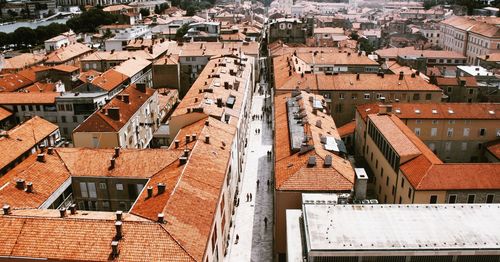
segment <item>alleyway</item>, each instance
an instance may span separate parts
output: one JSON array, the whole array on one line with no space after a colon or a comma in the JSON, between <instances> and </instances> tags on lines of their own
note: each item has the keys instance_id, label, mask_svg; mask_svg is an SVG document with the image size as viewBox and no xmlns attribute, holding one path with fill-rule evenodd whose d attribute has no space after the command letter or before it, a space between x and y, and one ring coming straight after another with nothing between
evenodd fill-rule
<instances>
[{"instance_id":1,"label":"alleyway","mask_svg":"<svg viewBox=\"0 0 500 262\"><path fill-rule=\"evenodd\" d=\"M260 95L256 92L252 102L252 115L258 115L263 114L262 120L258 119L254 120L250 117L251 122L249 135L245 169L242 178L240 193L240 205L237 207L234 219L234 225L231 230L231 239L225 261L272 261L273 233L272 227L273 211L272 176L271 178L272 162L267 155L267 151L272 151L272 131L267 118L262 110L265 99L270 99L269 96ZM246 202L246 196L249 193L253 194L252 201ZM268 220L266 228L264 220L266 216ZM257 189L257 179L261 183ZM236 245L236 235L240 237ZM260 129L260 133L255 132L256 129ZM270 184L267 184L268 179Z\"/></svg>"}]
</instances>

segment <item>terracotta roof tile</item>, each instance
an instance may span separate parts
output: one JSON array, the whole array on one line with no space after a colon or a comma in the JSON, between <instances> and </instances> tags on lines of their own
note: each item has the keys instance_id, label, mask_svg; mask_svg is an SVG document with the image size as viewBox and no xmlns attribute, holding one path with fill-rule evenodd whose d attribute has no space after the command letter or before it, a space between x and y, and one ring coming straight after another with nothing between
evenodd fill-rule
<instances>
[{"instance_id":1,"label":"terracotta roof tile","mask_svg":"<svg viewBox=\"0 0 500 262\"><path fill-rule=\"evenodd\" d=\"M51 105L55 104L55 98L59 96L59 93L55 92L35 92L37 93L31 92L27 93L21 92L4 92L0 94L0 105L11 105L36 104L40 105L43 104L47 105Z\"/></svg>"},{"instance_id":2,"label":"terracotta roof tile","mask_svg":"<svg viewBox=\"0 0 500 262\"><path fill-rule=\"evenodd\" d=\"M338 128L338 130L340 137L343 137L354 134L354 132L356 127L356 123L354 120Z\"/></svg>"},{"instance_id":3,"label":"terracotta roof tile","mask_svg":"<svg viewBox=\"0 0 500 262\"><path fill-rule=\"evenodd\" d=\"M50 155L46 154L44 163L37 161L37 154L29 156L29 157L0 178L0 204L9 204L13 209L34 208L38 208L69 178L70 174L64 165L56 155ZM22 189L16 188L16 179L24 179L26 183L33 182L33 193L29 193Z\"/></svg>"},{"instance_id":4,"label":"terracotta roof tile","mask_svg":"<svg viewBox=\"0 0 500 262\"><path fill-rule=\"evenodd\" d=\"M115 90L113 89L117 88L129 79L129 77L113 69L110 69L96 77L91 81L92 85L94 85L108 91Z\"/></svg>"},{"instance_id":5,"label":"terracotta roof tile","mask_svg":"<svg viewBox=\"0 0 500 262\"><path fill-rule=\"evenodd\" d=\"M497 140L490 143L488 144L490 145L486 145L486 149L494 156L499 160L500 160L500 140Z\"/></svg>"},{"instance_id":6,"label":"terracotta roof tile","mask_svg":"<svg viewBox=\"0 0 500 262\"><path fill-rule=\"evenodd\" d=\"M320 140L320 135L329 136L340 139L333 119L326 113L319 111L315 114L312 113L312 107L308 100L309 94L302 92L304 112L307 114L308 124L304 124L306 133L311 138L308 143L313 146L313 150L301 155L297 152L292 152L290 147L288 121L286 102L290 97L290 94L280 95L275 98L275 123L276 127L275 144L276 145L275 154L276 161L275 166L276 190L322 191L346 191L352 189L354 181L354 170L348 161L332 152L325 150ZM324 160L328 154L332 157L332 167L324 167ZM308 167L307 163L310 156L316 157L316 165L313 167ZM321 128L317 127L315 123L321 120ZM313 95L318 101L323 97Z\"/></svg>"},{"instance_id":7,"label":"terracotta roof tile","mask_svg":"<svg viewBox=\"0 0 500 262\"><path fill-rule=\"evenodd\" d=\"M62 64L66 62L92 52L92 50L85 45L80 43L75 43L70 45L69 45L58 49L47 55L47 59L44 63L53 64Z\"/></svg>"},{"instance_id":8,"label":"terracotta roof tile","mask_svg":"<svg viewBox=\"0 0 500 262\"><path fill-rule=\"evenodd\" d=\"M0 121L2 121L9 117L13 115L14 114L10 111L0 106Z\"/></svg>"},{"instance_id":9,"label":"terracotta roof tile","mask_svg":"<svg viewBox=\"0 0 500 262\"><path fill-rule=\"evenodd\" d=\"M5 59L5 64L4 62L3 70L9 71L10 70L18 70L29 67L33 65L39 64L43 62L45 60L45 56L43 55L34 54L30 53L26 53L7 59Z\"/></svg>"},{"instance_id":10,"label":"terracotta roof tile","mask_svg":"<svg viewBox=\"0 0 500 262\"><path fill-rule=\"evenodd\" d=\"M4 167L32 148L59 128L57 126L37 116L36 116L31 119L16 127L11 130L7 131L7 136L0 137L0 153L0 168Z\"/></svg>"},{"instance_id":11,"label":"terracotta roof tile","mask_svg":"<svg viewBox=\"0 0 500 262\"><path fill-rule=\"evenodd\" d=\"M120 130L130 119L148 99L156 93L154 89L147 88L145 93L137 89L135 85L131 85L116 96L101 109L96 111L74 130L73 133L84 132L115 132ZM120 119L116 120L110 117L107 113L108 108L118 108L119 110ZM124 95L129 95L129 104L126 103L119 98Z\"/></svg>"},{"instance_id":12,"label":"terracotta roof tile","mask_svg":"<svg viewBox=\"0 0 500 262\"><path fill-rule=\"evenodd\" d=\"M0 93L3 92L13 92L30 85L33 84L33 81L29 79L18 74L12 74L8 74L0 75Z\"/></svg>"}]
</instances>

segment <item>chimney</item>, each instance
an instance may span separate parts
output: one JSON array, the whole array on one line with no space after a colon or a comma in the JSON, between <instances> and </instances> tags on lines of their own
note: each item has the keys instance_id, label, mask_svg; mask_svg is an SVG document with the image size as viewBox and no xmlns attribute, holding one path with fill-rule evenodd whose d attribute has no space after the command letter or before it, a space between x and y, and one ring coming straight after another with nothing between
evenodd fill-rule
<instances>
[{"instance_id":1,"label":"chimney","mask_svg":"<svg viewBox=\"0 0 500 262\"><path fill-rule=\"evenodd\" d=\"M356 75L356 80L360 80L360 75L358 72Z\"/></svg>"},{"instance_id":2,"label":"chimney","mask_svg":"<svg viewBox=\"0 0 500 262\"><path fill-rule=\"evenodd\" d=\"M9 205L4 205L3 208L3 214L5 215L9 215L11 213L11 209Z\"/></svg>"},{"instance_id":3,"label":"chimney","mask_svg":"<svg viewBox=\"0 0 500 262\"><path fill-rule=\"evenodd\" d=\"M197 137L197 134L192 134L191 137L192 137L192 141L196 141Z\"/></svg>"},{"instance_id":4,"label":"chimney","mask_svg":"<svg viewBox=\"0 0 500 262\"><path fill-rule=\"evenodd\" d=\"M206 120L205 122L205 126L209 126L209 120Z\"/></svg>"},{"instance_id":5,"label":"chimney","mask_svg":"<svg viewBox=\"0 0 500 262\"><path fill-rule=\"evenodd\" d=\"M190 137L191 139L190 135L187 135L185 136L186 144L189 143L190 143Z\"/></svg>"},{"instance_id":6,"label":"chimney","mask_svg":"<svg viewBox=\"0 0 500 262\"><path fill-rule=\"evenodd\" d=\"M108 115L111 118L116 121L119 121L120 119L120 112L118 107L111 107L107 109Z\"/></svg>"},{"instance_id":7,"label":"chimney","mask_svg":"<svg viewBox=\"0 0 500 262\"><path fill-rule=\"evenodd\" d=\"M23 179L17 179L16 182L16 188L23 190L24 190L25 182L25 180Z\"/></svg>"},{"instance_id":8,"label":"chimney","mask_svg":"<svg viewBox=\"0 0 500 262\"><path fill-rule=\"evenodd\" d=\"M355 183L354 188L355 198L358 200L364 200L366 197L367 186L368 180L368 176L365 171L364 168L355 168Z\"/></svg>"},{"instance_id":9,"label":"chimney","mask_svg":"<svg viewBox=\"0 0 500 262\"><path fill-rule=\"evenodd\" d=\"M117 241L113 241L111 242L112 252L112 257L117 257L119 255L119 251L118 246L119 242Z\"/></svg>"},{"instance_id":10,"label":"chimney","mask_svg":"<svg viewBox=\"0 0 500 262\"><path fill-rule=\"evenodd\" d=\"M147 189L147 198L151 198L153 195L153 188L152 186L148 186Z\"/></svg>"},{"instance_id":11,"label":"chimney","mask_svg":"<svg viewBox=\"0 0 500 262\"><path fill-rule=\"evenodd\" d=\"M144 93L146 93L146 84L144 83L136 83L136 89Z\"/></svg>"},{"instance_id":12,"label":"chimney","mask_svg":"<svg viewBox=\"0 0 500 262\"><path fill-rule=\"evenodd\" d=\"M416 76L415 72L414 74L413 72L411 75L411 78L415 78Z\"/></svg>"},{"instance_id":13,"label":"chimney","mask_svg":"<svg viewBox=\"0 0 500 262\"><path fill-rule=\"evenodd\" d=\"M33 184L32 182L28 182L27 185L26 192L28 193L32 193L33 191Z\"/></svg>"},{"instance_id":14,"label":"chimney","mask_svg":"<svg viewBox=\"0 0 500 262\"><path fill-rule=\"evenodd\" d=\"M116 217L116 221L122 221L123 211L119 210L115 212Z\"/></svg>"},{"instance_id":15,"label":"chimney","mask_svg":"<svg viewBox=\"0 0 500 262\"><path fill-rule=\"evenodd\" d=\"M59 209L60 215L60 217L63 218L66 216L66 208L61 208Z\"/></svg>"},{"instance_id":16,"label":"chimney","mask_svg":"<svg viewBox=\"0 0 500 262\"><path fill-rule=\"evenodd\" d=\"M47 153L50 155L52 155L53 154L54 148L52 147L48 147Z\"/></svg>"},{"instance_id":17,"label":"chimney","mask_svg":"<svg viewBox=\"0 0 500 262\"><path fill-rule=\"evenodd\" d=\"M222 106L222 98L217 98L217 107L221 108Z\"/></svg>"},{"instance_id":18,"label":"chimney","mask_svg":"<svg viewBox=\"0 0 500 262\"><path fill-rule=\"evenodd\" d=\"M488 56L487 54L485 57L486 60L490 58L489 54Z\"/></svg>"},{"instance_id":19,"label":"chimney","mask_svg":"<svg viewBox=\"0 0 500 262\"><path fill-rule=\"evenodd\" d=\"M419 76L420 74L420 72L418 70L415 72L416 76Z\"/></svg>"},{"instance_id":20,"label":"chimney","mask_svg":"<svg viewBox=\"0 0 500 262\"><path fill-rule=\"evenodd\" d=\"M122 226L123 222L121 221L116 221L115 224L116 233L115 238L116 240L120 240L123 236L122 231Z\"/></svg>"},{"instance_id":21,"label":"chimney","mask_svg":"<svg viewBox=\"0 0 500 262\"><path fill-rule=\"evenodd\" d=\"M45 145L43 144L39 146L41 154L42 153L46 152L45 151Z\"/></svg>"},{"instance_id":22,"label":"chimney","mask_svg":"<svg viewBox=\"0 0 500 262\"><path fill-rule=\"evenodd\" d=\"M123 94L122 97L123 100L122 101L127 104L131 103L130 102L130 99L128 98L130 98L129 94Z\"/></svg>"},{"instance_id":23,"label":"chimney","mask_svg":"<svg viewBox=\"0 0 500 262\"><path fill-rule=\"evenodd\" d=\"M37 157L37 161L40 162L45 162L45 154L41 153L42 154L38 154Z\"/></svg>"},{"instance_id":24,"label":"chimney","mask_svg":"<svg viewBox=\"0 0 500 262\"><path fill-rule=\"evenodd\" d=\"M111 158L110 163L110 168L108 169L114 169L115 168L116 160L115 158Z\"/></svg>"},{"instance_id":25,"label":"chimney","mask_svg":"<svg viewBox=\"0 0 500 262\"><path fill-rule=\"evenodd\" d=\"M120 147L115 147L114 150L115 154L114 152L114 158L115 158L119 157L120 153Z\"/></svg>"},{"instance_id":26,"label":"chimney","mask_svg":"<svg viewBox=\"0 0 500 262\"><path fill-rule=\"evenodd\" d=\"M466 80L460 80L461 87L462 86L466 86Z\"/></svg>"},{"instance_id":27,"label":"chimney","mask_svg":"<svg viewBox=\"0 0 500 262\"><path fill-rule=\"evenodd\" d=\"M183 165L187 163L187 157L183 156L182 155L179 159L180 163L179 161L180 165Z\"/></svg>"},{"instance_id":28,"label":"chimney","mask_svg":"<svg viewBox=\"0 0 500 262\"><path fill-rule=\"evenodd\" d=\"M69 210L70 208L70 211L71 215L75 215L76 213L76 204L71 204Z\"/></svg>"},{"instance_id":29,"label":"chimney","mask_svg":"<svg viewBox=\"0 0 500 262\"><path fill-rule=\"evenodd\" d=\"M180 141L176 139L177 140L174 140L175 149L176 148L178 148L180 143Z\"/></svg>"},{"instance_id":30,"label":"chimney","mask_svg":"<svg viewBox=\"0 0 500 262\"><path fill-rule=\"evenodd\" d=\"M184 152L183 156L187 158L189 155L189 151L190 153L189 149L185 149Z\"/></svg>"},{"instance_id":31,"label":"chimney","mask_svg":"<svg viewBox=\"0 0 500 262\"><path fill-rule=\"evenodd\" d=\"M211 136L207 135L205 137L205 143L209 144L210 142L210 137Z\"/></svg>"},{"instance_id":32,"label":"chimney","mask_svg":"<svg viewBox=\"0 0 500 262\"><path fill-rule=\"evenodd\" d=\"M157 185L158 191L158 195L159 195L165 192L166 189L166 185L163 183L158 183Z\"/></svg>"},{"instance_id":33,"label":"chimney","mask_svg":"<svg viewBox=\"0 0 500 262\"><path fill-rule=\"evenodd\" d=\"M400 71L399 76L399 80L403 80L404 76L404 75L403 71Z\"/></svg>"},{"instance_id":34,"label":"chimney","mask_svg":"<svg viewBox=\"0 0 500 262\"><path fill-rule=\"evenodd\" d=\"M159 213L158 216L158 223L164 223L164 214L163 213Z\"/></svg>"}]
</instances>

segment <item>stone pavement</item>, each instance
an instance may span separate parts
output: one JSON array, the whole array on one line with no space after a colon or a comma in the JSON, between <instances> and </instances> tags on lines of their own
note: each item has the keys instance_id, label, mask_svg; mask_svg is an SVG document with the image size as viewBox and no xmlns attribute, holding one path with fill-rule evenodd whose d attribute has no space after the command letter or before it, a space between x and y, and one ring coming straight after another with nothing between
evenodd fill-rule
<instances>
[{"instance_id":1,"label":"stone pavement","mask_svg":"<svg viewBox=\"0 0 500 262\"><path fill-rule=\"evenodd\" d=\"M233 226L230 233L231 235L227 254L224 260L229 262L264 261L272 261L273 255L273 225L272 227L273 211L272 176L271 174L273 162L267 158L267 151L272 151L273 140L272 139L272 131L266 117L261 120L253 120L250 115L250 127L245 167L244 168L239 196L240 200L240 204L236 209ZM257 115L262 114L262 108L264 101L264 96L256 92L253 98L251 112ZM253 196L252 201L246 202L246 196L250 192ZM266 229L264 221L265 216L268 220ZM236 245L236 235L240 237ZM255 132L256 129L261 129L260 133ZM257 189L257 180L261 183ZM270 181L269 188L266 182Z\"/></svg>"}]
</instances>

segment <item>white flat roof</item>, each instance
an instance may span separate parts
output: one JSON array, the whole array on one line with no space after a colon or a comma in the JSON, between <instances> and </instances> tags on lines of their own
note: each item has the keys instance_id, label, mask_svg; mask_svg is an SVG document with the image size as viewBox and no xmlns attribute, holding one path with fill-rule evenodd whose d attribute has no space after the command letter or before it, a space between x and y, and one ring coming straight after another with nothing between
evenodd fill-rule
<instances>
[{"instance_id":1,"label":"white flat roof","mask_svg":"<svg viewBox=\"0 0 500 262\"><path fill-rule=\"evenodd\" d=\"M369 251L405 251L409 250L418 251L426 251L487 250L500 255L500 204L459 204L437 205L334 205L305 203L303 206L305 234L308 251L331 252L337 252L354 251L358 252Z\"/></svg>"},{"instance_id":2,"label":"white flat roof","mask_svg":"<svg viewBox=\"0 0 500 262\"><path fill-rule=\"evenodd\" d=\"M303 247L301 239L301 224L300 219L302 215L302 211L299 209L290 209L286 211L286 226L287 238L294 241L287 241L287 262L303 262Z\"/></svg>"},{"instance_id":3,"label":"white flat roof","mask_svg":"<svg viewBox=\"0 0 500 262\"><path fill-rule=\"evenodd\" d=\"M488 71L486 68L479 66L457 66L458 69L460 69L468 74L472 76L493 76L493 73Z\"/></svg>"}]
</instances>

